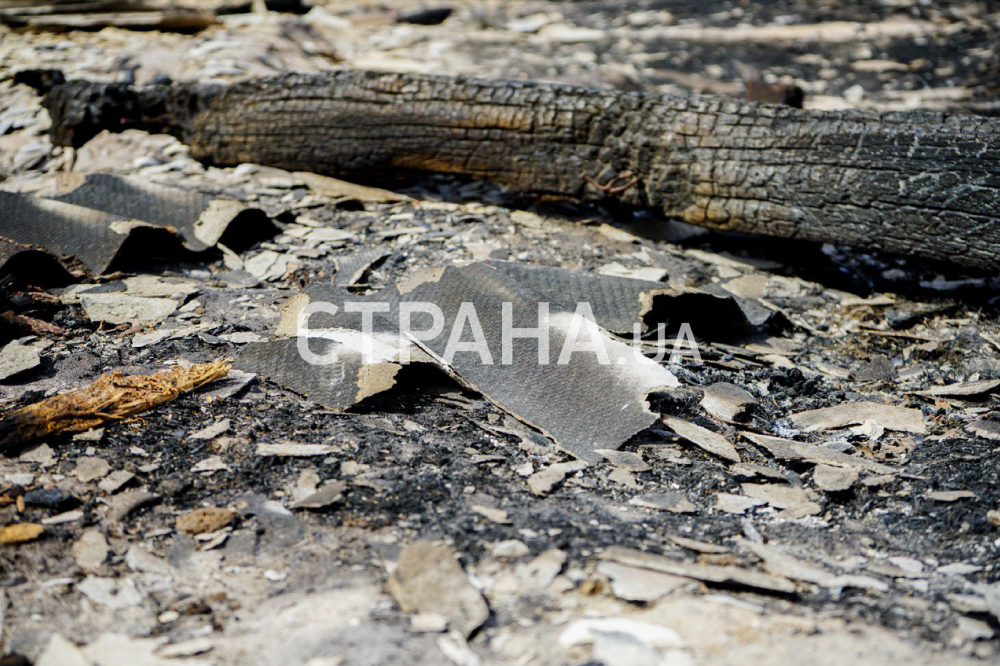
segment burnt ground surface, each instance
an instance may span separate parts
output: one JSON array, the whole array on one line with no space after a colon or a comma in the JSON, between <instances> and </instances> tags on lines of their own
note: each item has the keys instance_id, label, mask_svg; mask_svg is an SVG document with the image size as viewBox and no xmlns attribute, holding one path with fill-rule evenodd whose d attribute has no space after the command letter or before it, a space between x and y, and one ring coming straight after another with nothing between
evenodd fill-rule
<instances>
[{"instance_id":1,"label":"burnt ground surface","mask_svg":"<svg viewBox=\"0 0 1000 666\"><path fill-rule=\"evenodd\" d=\"M604 462L574 473L546 494L531 493L526 477L566 457L483 397L424 367L405 367L395 387L340 414L260 377L232 396L216 397L211 386L104 429L92 438L54 438L0 459L0 524L49 522L36 541L0 546L0 637L4 653L37 659L54 633L80 645L94 664L673 663L817 663L990 663L1000 655L997 554L1000 549L1000 446L968 429L974 421L996 422L1000 390L950 397L921 395L929 387L1000 378L1000 292L995 277L839 248L708 233L631 211L514 199L486 184L435 178L377 183L415 200L379 203L363 195L329 197L274 169L252 166L221 170L197 164L175 140L138 133L99 136L75 154L50 146L38 97L9 77L21 68L52 67L92 78L151 80L157 76L227 80L282 70L363 67L558 80L604 87L740 95L748 71L802 86L808 107L940 108L993 114L996 108L1000 17L990 3L461 2L443 25L419 26L394 21L403 3L325 3L308 15L233 15L222 25L194 35L122 31L38 33L0 29L0 169L3 189L18 190L55 171L105 170L240 199L268 210L282 229L275 238L249 238L235 263L218 252L120 257L123 271L86 281L106 285L138 272L195 283L182 309L148 329L91 321L80 304L42 296L18 273L5 284L3 309L57 324L67 335L6 333L40 349L40 365L0 381L4 411L91 381L103 372L147 373L238 354L227 334L274 335L280 305L307 283L336 281L336 260L376 246L389 255L362 276L360 290L380 288L418 269L487 258L596 271L615 261L630 270L659 268L672 286L721 287L780 309L788 321L753 340L727 337L710 323L696 329L704 362L671 366L683 388L651 398L654 408L724 434L754 468L735 467L655 425L621 447L640 455L650 469L635 472ZM882 584L875 590L805 580L780 563L767 570L797 582L793 594L772 594L735 585L688 582L655 601L634 604L596 565L611 545L649 551L683 561L764 570L740 540L767 542L827 572L868 576ZM447 542L490 604L491 616L469 639L418 630L383 588L401 549L420 538ZM818 488L814 463L779 461L740 435L744 430L826 444L894 468L893 475L865 474L843 492ZM799 411L870 400L919 409L927 431L919 435L866 425L803 433L788 418ZM620 628L644 662L558 641L580 618L623 618L675 629L684 647L673 651ZM698 29L792 26L833 21L896 25L896 32L846 39L769 36L724 43ZM741 495L746 482L801 486L820 511L805 516L763 504L735 514L719 509L718 493ZM759 401L748 423L724 423L702 410L700 386L736 383ZM240 515L231 527L196 540L174 528L177 517L202 506L232 507ZM318 511L284 510L312 474L347 484L342 499ZM629 505L636 495L680 491L695 507L686 514ZM329 443L333 451L318 457L260 456L258 443ZM338 242L309 242L288 233L303 228L334 227L354 234ZM194 324L204 329L136 348L135 335ZM156 498L117 520L112 511L138 489ZM119 488L101 489L101 477L120 469L135 475ZM287 261L283 270L253 273L268 251ZM106 460L105 474L81 481L80 462ZM677 535L723 547L710 553L675 544ZM225 418L230 427L209 440L191 435ZM95 563L83 543L106 541L106 554ZM509 521L490 519L473 506L501 508ZM968 491L955 497L927 495L936 491Z\"/></svg>"}]
</instances>

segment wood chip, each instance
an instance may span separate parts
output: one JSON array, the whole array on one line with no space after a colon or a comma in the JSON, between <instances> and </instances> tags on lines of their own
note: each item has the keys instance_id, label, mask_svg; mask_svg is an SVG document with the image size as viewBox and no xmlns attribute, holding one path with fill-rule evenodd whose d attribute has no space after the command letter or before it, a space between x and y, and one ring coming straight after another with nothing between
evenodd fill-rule
<instances>
[{"instance_id":1,"label":"wood chip","mask_svg":"<svg viewBox=\"0 0 1000 666\"><path fill-rule=\"evenodd\" d=\"M741 463L741 458L735 448L726 438L719 434L702 427L672 416L665 416L661 419L668 427L684 439L712 454L733 462Z\"/></svg>"},{"instance_id":2,"label":"wood chip","mask_svg":"<svg viewBox=\"0 0 1000 666\"><path fill-rule=\"evenodd\" d=\"M214 532L231 524L236 519L237 513L227 508L217 507L203 507L184 514L177 518L175 524L178 530L190 536Z\"/></svg>"},{"instance_id":3,"label":"wood chip","mask_svg":"<svg viewBox=\"0 0 1000 666\"><path fill-rule=\"evenodd\" d=\"M224 360L220 359L207 364L193 365L188 368L177 367L167 372L148 375L136 375L126 376L118 372L103 375L90 385L64 394L54 396L8 413L0 421L0 451L48 436L82 432L110 421L119 420L149 410L186 392L226 376L231 365Z\"/></svg>"},{"instance_id":4,"label":"wood chip","mask_svg":"<svg viewBox=\"0 0 1000 666\"><path fill-rule=\"evenodd\" d=\"M35 540L44 533L44 526L36 523L17 523L0 528L0 545L15 544L23 543Z\"/></svg>"}]
</instances>

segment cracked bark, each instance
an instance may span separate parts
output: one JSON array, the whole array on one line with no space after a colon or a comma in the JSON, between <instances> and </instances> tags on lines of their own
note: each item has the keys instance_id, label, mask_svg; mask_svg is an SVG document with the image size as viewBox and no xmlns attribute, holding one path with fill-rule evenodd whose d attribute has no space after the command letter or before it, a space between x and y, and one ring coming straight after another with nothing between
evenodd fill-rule
<instances>
[{"instance_id":1,"label":"cracked bark","mask_svg":"<svg viewBox=\"0 0 1000 666\"><path fill-rule=\"evenodd\" d=\"M247 162L332 174L383 174L389 171L438 172L490 179L516 192L589 200L609 198L706 227L878 249L986 269L1000 268L1000 120L929 112L808 112L731 100L606 91L548 84L345 71L321 75L291 75L224 86L185 84L140 88L74 81L54 88L47 97L56 143L79 146L101 129L141 128L175 134L191 146L194 158L221 166Z\"/></svg>"}]
</instances>

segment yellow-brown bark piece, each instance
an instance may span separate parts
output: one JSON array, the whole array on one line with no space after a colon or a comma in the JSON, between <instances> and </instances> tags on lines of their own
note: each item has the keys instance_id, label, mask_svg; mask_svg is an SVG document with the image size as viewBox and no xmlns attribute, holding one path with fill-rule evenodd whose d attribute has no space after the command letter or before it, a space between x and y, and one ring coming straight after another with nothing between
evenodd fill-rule
<instances>
[{"instance_id":1,"label":"yellow-brown bark piece","mask_svg":"<svg viewBox=\"0 0 1000 666\"><path fill-rule=\"evenodd\" d=\"M105 374L89 385L9 412L0 421L0 451L48 436L81 432L108 422L118 420L144 412L194 389L226 376L231 366L227 360L219 359L212 362L150 375L124 375L118 372Z\"/></svg>"},{"instance_id":2,"label":"yellow-brown bark piece","mask_svg":"<svg viewBox=\"0 0 1000 666\"><path fill-rule=\"evenodd\" d=\"M0 528L0 545L16 544L23 543L37 539L44 531L43 525L32 523L19 523L13 524Z\"/></svg>"}]
</instances>

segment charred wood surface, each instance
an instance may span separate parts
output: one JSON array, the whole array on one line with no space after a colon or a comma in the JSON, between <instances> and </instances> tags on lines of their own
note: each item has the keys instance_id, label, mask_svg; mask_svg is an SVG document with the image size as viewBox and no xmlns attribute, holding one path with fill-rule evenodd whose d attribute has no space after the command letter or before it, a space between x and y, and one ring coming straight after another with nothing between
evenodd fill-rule
<instances>
[{"instance_id":1,"label":"charred wood surface","mask_svg":"<svg viewBox=\"0 0 1000 666\"><path fill-rule=\"evenodd\" d=\"M135 127L174 134L191 146L193 157L219 166L249 162L332 174L383 175L390 171L435 172L490 179L514 191L586 200L613 199L704 227L884 250L986 269L1000 268L1000 120L929 112L812 112L724 99L616 92L550 84L346 71L322 75L291 75L224 86L185 84L141 88L74 81L53 88L46 103L53 117L53 139L64 145L80 145L100 130Z\"/></svg>"}]
</instances>

